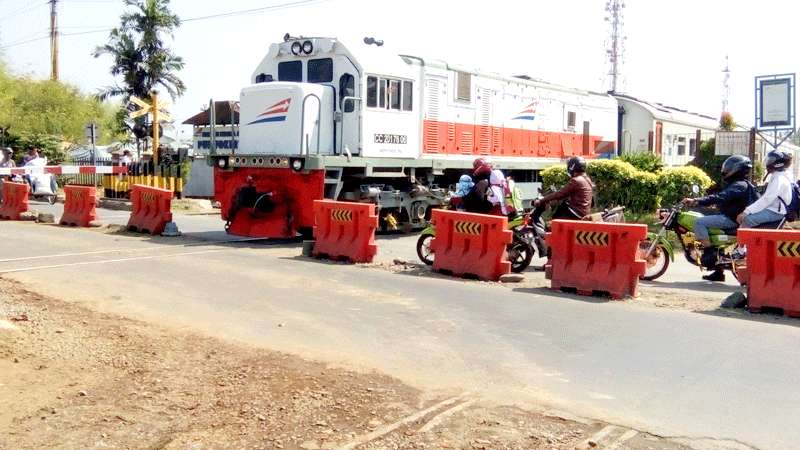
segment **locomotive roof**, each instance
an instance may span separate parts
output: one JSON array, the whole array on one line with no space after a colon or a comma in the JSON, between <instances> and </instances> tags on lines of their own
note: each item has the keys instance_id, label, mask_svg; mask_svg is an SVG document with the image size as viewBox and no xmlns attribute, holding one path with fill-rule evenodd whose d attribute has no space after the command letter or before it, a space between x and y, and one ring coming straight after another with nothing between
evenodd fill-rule
<instances>
[{"instance_id":1,"label":"locomotive roof","mask_svg":"<svg viewBox=\"0 0 800 450\"><path fill-rule=\"evenodd\" d=\"M483 77L511 83L515 83L579 94L588 95L595 95L609 97L608 93L602 93L578 88L563 86L540 79L534 78L527 75L508 76L494 72L485 71L471 67L458 64L452 64L445 61L436 59L426 60L421 57L410 55L400 55L408 64L421 64L446 70L450 70L469 73Z\"/></svg>"}]
</instances>

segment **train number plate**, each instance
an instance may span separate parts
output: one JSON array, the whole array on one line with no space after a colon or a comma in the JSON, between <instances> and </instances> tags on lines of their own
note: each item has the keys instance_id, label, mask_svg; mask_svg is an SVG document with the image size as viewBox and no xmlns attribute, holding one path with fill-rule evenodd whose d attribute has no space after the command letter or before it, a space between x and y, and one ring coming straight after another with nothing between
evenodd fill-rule
<instances>
[{"instance_id":1,"label":"train number plate","mask_svg":"<svg viewBox=\"0 0 800 450\"><path fill-rule=\"evenodd\" d=\"M407 144L407 135L385 134L374 134L374 143L381 144Z\"/></svg>"}]
</instances>

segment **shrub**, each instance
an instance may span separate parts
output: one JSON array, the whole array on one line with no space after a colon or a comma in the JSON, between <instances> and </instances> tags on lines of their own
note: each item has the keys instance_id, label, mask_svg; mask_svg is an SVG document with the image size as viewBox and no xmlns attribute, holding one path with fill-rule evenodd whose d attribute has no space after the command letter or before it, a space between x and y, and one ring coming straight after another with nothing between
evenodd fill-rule
<instances>
[{"instance_id":1,"label":"shrub","mask_svg":"<svg viewBox=\"0 0 800 450\"><path fill-rule=\"evenodd\" d=\"M658 173L664 168L664 164L661 158L657 155L647 152L638 152L634 153L629 153L622 156L619 159L632 165L636 168L640 170L652 173Z\"/></svg>"},{"instance_id":2,"label":"shrub","mask_svg":"<svg viewBox=\"0 0 800 450\"><path fill-rule=\"evenodd\" d=\"M685 167L663 170L658 173L643 171L622 160L595 160L588 163L587 172L596 185L596 209L623 205L632 213L647 213L652 212L663 204L673 204L682 198L685 185L697 184L704 192L712 183L711 179L697 167ZM564 166L553 166L542 171L541 175L544 186L564 186L569 179Z\"/></svg>"},{"instance_id":3,"label":"shrub","mask_svg":"<svg viewBox=\"0 0 800 450\"><path fill-rule=\"evenodd\" d=\"M690 166L666 169L659 174L658 189L661 195L663 204L667 205L671 205L675 204L687 195L686 186L698 185L702 192L706 191L714 182L705 172L696 167Z\"/></svg>"}]
</instances>

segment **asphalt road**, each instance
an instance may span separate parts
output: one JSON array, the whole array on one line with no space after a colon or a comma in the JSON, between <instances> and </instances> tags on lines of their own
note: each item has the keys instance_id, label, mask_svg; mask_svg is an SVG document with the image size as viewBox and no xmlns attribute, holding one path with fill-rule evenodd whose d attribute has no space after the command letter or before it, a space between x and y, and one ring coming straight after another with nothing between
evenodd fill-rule
<instances>
[{"instance_id":1,"label":"asphalt road","mask_svg":"<svg viewBox=\"0 0 800 450\"><path fill-rule=\"evenodd\" d=\"M477 392L500 401L541 405L664 435L691 437L706 446L716 443L726 448L741 443L760 448L795 448L800 440L798 421L800 359L796 358L800 330L794 322L771 323L641 307L632 302L611 302L554 294L543 289L515 290L490 284L392 272L378 268L327 263L302 258L297 243L222 242L221 224L216 217L175 216L189 240L130 236L23 223L0 222L0 273L42 293L178 327L191 327L224 337L334 363L379 370L425 389L456 388ZM379 240L384 259L397 252L397 257L413 260L413 237L385 236ZM670 275L679 277L682 266Z\"/></svg>"}]
</instances>

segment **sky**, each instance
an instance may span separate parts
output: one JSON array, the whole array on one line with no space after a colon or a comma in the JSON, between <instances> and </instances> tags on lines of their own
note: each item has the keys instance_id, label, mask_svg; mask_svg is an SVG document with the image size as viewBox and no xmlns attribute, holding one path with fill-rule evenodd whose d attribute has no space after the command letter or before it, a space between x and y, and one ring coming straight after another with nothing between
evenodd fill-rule
<instances>
[{"instance_id":1,"label":"sky","mask_svg":"<svg viewBox=\"0 0 800 450\"><path fill-rule=\"evenodd\" d=\"M222 100L236 99L272 42L279 42L287 31L294 35L338 37L345 45L360 45L366 35L385 40L387 51L438 59L508 75L525 74L563 85L605 92L609 86L606 46L609 32L605 16L605 0L495 0L487 2L436 0L371 1L355 0L316 0L294 5L299 0L171 0L172 10L184 19L279 5L284 7L226 17L185 22L176 32L171 46L187 63L180 75L188 87L186 94L176 101L170 112L180 122L199 112L209 99ZM800 54L794 50L800 3L781 0L762 0L756 4L739 0L627 0L624 21L625 46L622 91L639 98L717 117L721 113L724 58L730 57L730 111L739 124L751 125L754 113L754 76L796 72L800 66ZM116 81L109 73L110 57L93 58L92 50L107 41L108 29L116 25L124 8L122 0L59 0L60 54L60 78L90 94ZM0 0L0 52L13 71L41 78L49 77L49 7L46 0Z\"/></svg>"}]
</instances>

